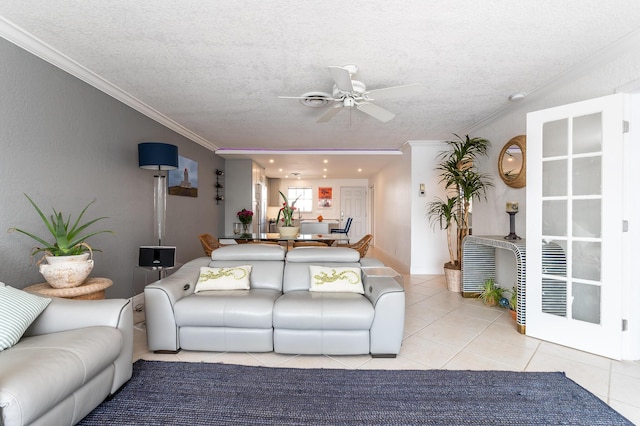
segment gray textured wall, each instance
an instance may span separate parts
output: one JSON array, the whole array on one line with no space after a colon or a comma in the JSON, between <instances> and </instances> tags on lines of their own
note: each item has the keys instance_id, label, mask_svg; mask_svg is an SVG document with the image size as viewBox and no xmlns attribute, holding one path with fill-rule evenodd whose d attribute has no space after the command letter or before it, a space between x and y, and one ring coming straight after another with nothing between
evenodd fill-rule
<instances>
[{"instance_id":1,"label":"gray textured wall","mask_svg":"<svg viewBox=\"0 0 640 426\"><path fill-rule=\"evenodd\" d=\"M215 235L223 231L224 205L215 204L215 168L224 168L224 160L203 147L189 140L59 69L0 38L0 281L19 288L44 281L30 258L30 250L36 243L22 234L5 232L13 226L43 234L47 231L22 193L28 193L47 214L53 208L76 216L85 204L95 199L95 203L88 211L87 218L102 216L110 217L96 225L115 231L116 235L100 235L89 241L91 245L103 250L95 255L96 265L91 276L109 277L115 284L107 293L107 297L131 297L133 290L139 245L153 245L153 171L139 169L137 165L137 143L147 141L159 141L178 145L180 154L198 162L199 191L198 198L167 196L167 235L164 244L177 246L177 261L182 262L204 255L196 236L204 231Z\"/></svg>"}]
</instances>

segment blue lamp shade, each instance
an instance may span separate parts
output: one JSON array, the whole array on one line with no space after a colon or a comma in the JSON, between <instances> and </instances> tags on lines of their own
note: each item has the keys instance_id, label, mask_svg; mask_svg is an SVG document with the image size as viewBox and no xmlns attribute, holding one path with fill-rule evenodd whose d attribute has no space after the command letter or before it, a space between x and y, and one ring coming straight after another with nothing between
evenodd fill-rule
<instances>
[{"instance_id":1,"label":"blue lamp shade","mask_svg":"<svg viewBox=\"0 0 640 426\"><path fill-rule=\"evenodd\" d=\"M139 167L144 169L161 170L173 170L178 168L178 150L177 146L169 144L156 142L146 142L138 144Z\"/></svg>"}]
</instances>

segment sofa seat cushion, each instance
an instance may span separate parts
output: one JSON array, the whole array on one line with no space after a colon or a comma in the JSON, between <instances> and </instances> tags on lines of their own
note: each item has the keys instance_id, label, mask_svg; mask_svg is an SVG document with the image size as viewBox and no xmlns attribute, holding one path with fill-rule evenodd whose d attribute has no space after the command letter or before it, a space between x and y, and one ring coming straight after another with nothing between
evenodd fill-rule
<instances>
[{"instance_id":1,"label":"sofa seat cushion","mask_svg":"<svg viewBox=\"0 0 640 426\"><path fill-rule=\"evenodd\" d=\"M176 322L177 327L189 326L216 327L263 328L272 328L272 313L275 300L281 295L280 291L265 289L253 289L249 290L203 291L183 298L177 302L174 307Z\"/></svg>"},{"instance_id":2,"label":"sofa seat cushion","mask_svg":"<svg viewBox=\"0 0 640 426\"><path fill-rule=\"evenodd\" d=\"M89 327L85 328L23 338L13 347L0 353L0 406L7 417L20 420L19 424L28 424L40 417L97 375L115 361L121 351L124 344L121 332L111 327Z\"/></svg>"},{"instance_id":3,"label":"sofa seat cushion","mask_svg":"<svg viewBox=\"0 0 640 426\"><path fill-rule=\"evenodd\" d=\"M280 297L275 304L273 314L273 324L275 329L335 330L369 330L372 324L374 316L374 308L370 301L362 295L354 293L317 293L301 290L288 292Z\"/></svg>"}]
</instances>

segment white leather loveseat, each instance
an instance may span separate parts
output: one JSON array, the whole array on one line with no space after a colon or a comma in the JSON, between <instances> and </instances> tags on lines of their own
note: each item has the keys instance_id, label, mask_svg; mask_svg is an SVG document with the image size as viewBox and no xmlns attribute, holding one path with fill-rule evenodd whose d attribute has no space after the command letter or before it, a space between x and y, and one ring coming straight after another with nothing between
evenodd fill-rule
<instances>
[{"instance_id":1,"label":"white leather loveseat","mask_svg":"<svg viewBox=\"0 0 640 426\"><path fill-rule=\"evenodd\" d=\"M25 425L69 425L77 423L111 394L115 392L132 377L133 327L131 302L123 299L93 300L69 300L52 298L50 303L39 315L16 344L0 352L0 425L6 426Z\"/></svg>"},{"instance_id":2,"label":"white leather loveseat","mask_svg":"<svg viewBox=\"0 0 640 426\"><path fill-rule=\"evenodd\" d=\"M145 305L148 345L149 349L157 352L187 350L245 352L275 352L293 354L371 354L375 356L396 356L399 352L403 334L405 294L402 285L392 277L372 277L362 273L361 268L383 265L378 261L370 258L360 259L358 251L348 248L300 247L287 251L278 245L243 244L226 246L213 251L211 258L201 258L188 262L172 275L145 287ZM363 294L348 292L310 292L310 266L355 268L361 276ZM246 290L214 290L194 292L202 267L237 267L242 265L250 265L250 288Z\"/></svg>"}]
</instances>

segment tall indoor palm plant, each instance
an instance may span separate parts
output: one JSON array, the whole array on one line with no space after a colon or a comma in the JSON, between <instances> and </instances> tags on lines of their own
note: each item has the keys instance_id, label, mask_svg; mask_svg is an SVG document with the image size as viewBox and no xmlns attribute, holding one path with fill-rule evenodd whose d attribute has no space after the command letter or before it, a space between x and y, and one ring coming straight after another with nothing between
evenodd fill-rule
<instances>
[{"instance_id":1,"label":"tall indoor palm plant","mask_svg":"<svg viewBox=\"0 0 640 426\"><path fill-rule=\"evenodd\" d=\"M470 220L469 215L473 199L486 198L486 190L493 185L491 175L478 172L477 165L479 157L486 156L491 142L481 137L470 138L467 134L464 139L454 133L455 140L445 141L448 149L438 154L439 165L435 168L440 172L440 183L444 183L448 195L446 201L439 198L429 204L427 214L432 224L439 223L440 227L447 230L450 260L444 268L461 270L462 248L462 240L469 234L470 226ZM452 227L455 222L456 228L456 245L455 256L453 248Z\"/></svg>"}]
</instances>

